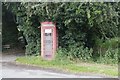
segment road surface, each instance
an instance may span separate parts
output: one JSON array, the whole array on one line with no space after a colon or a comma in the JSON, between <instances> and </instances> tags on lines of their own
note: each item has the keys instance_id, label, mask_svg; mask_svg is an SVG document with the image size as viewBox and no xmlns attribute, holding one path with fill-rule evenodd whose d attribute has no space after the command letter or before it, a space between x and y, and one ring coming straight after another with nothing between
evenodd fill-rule
<instances>
[{"instance_id":1,"label":"road surface","mask_svg":"<svg viewBox=\"0 0 120 80\"><path fill-rule=\"evenodd\" d=\"M82 75L69 74L56 72L51 71L47 70L45 70L38 68L28 66L24 66L19 64L16 64L15 61L16 57L18 57L18 55L3 55L2 58L2 60L0 60L0 64L2 64L2 76L1 74L2 78L104 78L100 76L98 76ZM1 72L1 68L0 70Z\"/></svg>"}]
</instances>

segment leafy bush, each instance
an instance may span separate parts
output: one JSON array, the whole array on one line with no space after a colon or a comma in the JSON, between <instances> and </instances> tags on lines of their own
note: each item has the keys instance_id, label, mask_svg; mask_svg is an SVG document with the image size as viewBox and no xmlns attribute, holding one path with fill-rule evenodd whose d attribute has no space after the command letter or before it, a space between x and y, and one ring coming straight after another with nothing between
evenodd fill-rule
<instances>
[{"instance_id":1,"label":"leafy bush","mask_svg":"<svg viewBox=\"0 0 120 80\"><path fill-rule=\"evenodd\" d=\"M74 45L71 45L71 47L70 45L68 49L60 48L58 49L57 56L58 59L63 59L76 60L74 61L78 60L87 61L92 61L92 55L93 51L91 48L90 51L87 47L85 48L82 46L78 47Z\"/></svg>"},{"instance_id":2,"label":"leafy bush","mask_svg":"<svg viewBox=\"0 0 120 80\"><path fill-rule=\"evenodd\" d=\"M111 49L109 49L102 55L101 56L98 60L98 62L108 64L117 64L118 62L118 49L113 49L115 50Z\"/></svg>"},{"instance_id":3,"label":"leafy bush","mask_svg":"<svg viewBox=\"0 0 120 80\"><path fill-rule=\"evenodd\" d=\"M67 50L64 48L59 47L56 54L56 59L59 60L66 60L67 58Z\"/></svg>"},{"instance_id":4,"label":"leafy bush","mask_svg":"<svg viewBox=\"0 0 120 80\"><path fill-rule=\"evenodd\" d=\"M98 42L97 47L97 52L96 53L99 59L97 59L98 62L112 64L112 63L117 64L118 62L118 58L119 56L118 55L119 51L118 50L120 47L119 48L120 42L119 38L120 39L119 37L114 37L116 38L112 38L104 41L102 40L97 40L97 44Z\"/></svg>"},{"instance_id":5,"label":"leafy bush","mask_svg":"<svg viewBox=\"0 0 120 80\"><path fill-rule=\"evenodd\" d=\"M69 59L77 59L85 61L88 61L92 59L92 55L93 51L92 49L88 49L87 47L72 45L70 45L68 50L68 54L67 54Z\"/></svg>"},{"instance_id":6,"label":"leafy bush","mask_svg":"<svg viewBox=\"0 0 120 80\"><path fill-rule=\"evenodd\" d=\"M71 45L68 46L70 47L66 49L64 48L60 48L58 49L56 59L63 60L69 59L70 60L74 61L78 60L81 61L79 60L84 61L93 61L101 63L110 64L117 64L118 62L118 53L119 55L118 51L118 47L115 48L116 45L111 47L111 46L110 47L108 46L103 47L105 44L104 42L103 45L101 44L102 47L100 47L99 46L98 51L95 55L93 52L92 48L90 49L86 47L80 46L75 45L77 44ZM110 45L113 43L114 45L116 41L116 39L114 43L114 41L109 41L111 42L113 42L108 45ZM108 44L106 41L106 46ZM97 56L96 58L96 54L98 54ZM111 40L113 40L112 38ZM104 49L106 50L103 50Z\"/></svg>"},{"instance_id":7,"label":"leafy bush","mask_svg":"<svg viewBox=\"0 0 120 80\"><path fill-rule=\"evenodd\" d=\"M101 44L102 46L103 47L107 49L110 48L114 49L118 48L118 46L120 43L120 38L116 37L114 38L112 38L107 40L103 43Z\"/></svg>"}]
</instances>

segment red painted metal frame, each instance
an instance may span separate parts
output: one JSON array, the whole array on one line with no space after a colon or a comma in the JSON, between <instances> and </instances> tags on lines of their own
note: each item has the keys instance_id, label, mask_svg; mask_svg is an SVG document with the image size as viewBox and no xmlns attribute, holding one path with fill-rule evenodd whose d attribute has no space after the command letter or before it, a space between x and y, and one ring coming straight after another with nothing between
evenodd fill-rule
<instances>
[{"instance_id":1,"label":"red painted metal frame","mask_svg":"<svg viewBox=\"0 0 120 80\"><path fill-rule=\"evenodd\" d=\"M47 59L48 60L53 60L54 59L57 48L57 38L56 29L56 25L52 22L42 22L41 24L41 54L42 58L46 59L45 57L45 49L44 51L45 45L45 41L44 43L45 39L45 35L44 37L45 31L45 29L52 29L52 33L53 37L52 35L53 39L52 38L53 42L52 49L51 55L52 54L50 58ZM47 26L42 26L43 25L49 25ZM55 25L53 26L48 26L50 25Z\"/></svg>"}]
</instances>

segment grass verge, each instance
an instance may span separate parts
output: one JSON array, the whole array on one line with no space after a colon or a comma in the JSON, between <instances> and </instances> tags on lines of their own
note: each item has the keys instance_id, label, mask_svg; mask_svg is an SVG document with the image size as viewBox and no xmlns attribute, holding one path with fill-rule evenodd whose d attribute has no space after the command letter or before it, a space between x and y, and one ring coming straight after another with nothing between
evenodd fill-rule
<instances>
[{"instance_id":1,"label":"grass verge","mask_svg":"<svg viewBox=\"0 0 120 80\"><path fill-rule=\"evenodd\" d=\"M16 62L19 62L24 64L28 64L35 65L40 67L51 68L59 69L64 71L76 73L92 73L106 75L114 77L114 76L118 76L118 70L117 66L113 66L100 64L86 63L81 63L79 64L71 62L67 60L66 61L64 60L58 60L48 61L44 60L37 56L38 57L32 56L28 56L30 57L20 57L16 59Z\"/></svg>"}]
</instances>

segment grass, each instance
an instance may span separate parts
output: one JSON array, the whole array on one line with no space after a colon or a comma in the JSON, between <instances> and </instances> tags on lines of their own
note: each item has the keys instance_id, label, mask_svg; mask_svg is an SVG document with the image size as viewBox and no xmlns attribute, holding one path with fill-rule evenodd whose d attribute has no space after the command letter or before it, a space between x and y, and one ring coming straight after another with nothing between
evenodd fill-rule
<instances>
[{"instance_id":1,"label":"grass","mask_svg":"<svg viewBox=\"0 0 120 80\"><path fill-rule=\"evenodd\" d=\"M101 74L106 75L114 77L114 76L118 76L118 69L116 65L115 66L107 65L100 64L90 63L81 63L77 64L79 63L74 63L70 61L66 60L67 61L63 60L58 60L48 61L44 60L37 56L38 57L32 56L28 56L30 57L20 57L16 59L16 62L19 62L25 64L29 64L41 67L49 68L53 68L58 69L64 71L75 73L86 73Z\"/></svg>"}]
</instances>

